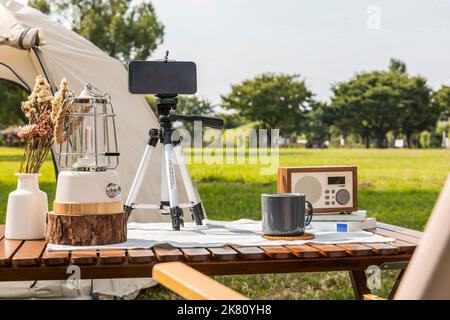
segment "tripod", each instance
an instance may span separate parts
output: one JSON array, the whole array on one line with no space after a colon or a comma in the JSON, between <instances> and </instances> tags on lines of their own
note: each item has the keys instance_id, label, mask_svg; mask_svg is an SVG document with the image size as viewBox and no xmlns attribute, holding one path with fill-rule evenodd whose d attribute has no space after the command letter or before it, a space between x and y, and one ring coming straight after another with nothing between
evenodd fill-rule
<instances>
[{"instance_id":1,"label":"tripod","mask_svg":"<svg viewBox=\"0 0 450 320\"><path fill-rule=\"evenodd\" d=\"M178 102L177 95L157 95L157 109L160 128L149 129L149 139L131 187L130 192L124 206L125 211L129 217L133 209L160 209L162 215L170 215L172 222L172 228L177 231L180 230L180 226L184 226L183 213L182 208L190 208L193 219L197 225L201 225L204 218L203 208L194 188L184 157L180 137L174 135L173 122L178 121L193 123L200 120L204 126L221 129L223 126L223 120L218 118L213 118L198 116L178 115L170 111L175 110ZM152 153L159 141L162 147L161 160L161 196L159 204L139 204L135 203L138 194L150 162ZM174 160L178 162L183 184L188 195L189 203L181 205L178 201L178 194L174 164Z\"/></svg>"}]
</instances>

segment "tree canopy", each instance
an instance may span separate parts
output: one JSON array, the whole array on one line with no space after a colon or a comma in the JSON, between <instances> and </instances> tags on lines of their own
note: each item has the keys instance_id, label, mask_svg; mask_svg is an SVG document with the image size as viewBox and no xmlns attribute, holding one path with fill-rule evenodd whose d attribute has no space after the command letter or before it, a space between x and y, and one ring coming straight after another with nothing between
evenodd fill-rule
<instances>
[{"instance_id":1,"label":"tree canopy","mask_svg":"<svg viewBox=\"0 0 450 320\"><path fill-rule=\"evenodd\" d=\"M436 91L433 95L433 104L434 104L436 108L438 108L441 114L441 120L445 120L445 121L449 120L450 116L450 86L446 85L442 85L440 89Z\"/></svg>"},{"instance_id":2,"label":"tree canopy","mask_svg":"<svg viewBox=\"0 0 450 320\"><path fill-rule=\"evenodd\" d=\"M330 109L334 117L333 124L345 135L350 133L361 136L368 147L371 138L375 138L377 147L386 147L386 134L390 131L406 134L408 145L412 144L411 138L414 133L419 133L435 125L440 112L430 102L432 90L427 84L425 78L418 76L409 76L406 72L406 66L402 61L392 59L388 71L360 72L348 81L342 82L332 86L332 96Z\"/></svg>"},{"instance_id":3,"label":"tree canopy","mask_svg":"<svg viewBox=\"0 0 450 320\"><path fill-rule=\"evenodd\" d=\"M235 111L239 113L241 117L250 122L257 121L266 129L281 129L280 134L283 135L291 133L305 117L306 112L309 110L313 95L299 75L265 73L254 78L232 86L231 92L227 95L221 96L223 102L222 106L226 109Z\"/></svg>"},{"instance_id":4,"label":"tree canopy","mask_svg":"<svg viewBox=\"0 0 450 320\"><path fill-rule=\"evenodd\" d=\"M435 105L431 103L432 90L428 85L425 78L419 76L409 77L408 77L402 79L399 90L401 90L401 99L397 107L399 115L396 131L403 133L406 139L407 145L411 147L419 144L419 138L412 139L415 133L417 137L423 130L430 130L435 126L440 115L440 110Z\"/></svg>"},{"instance_id":5,"label":"tree canopy","mask_svg":"<svg viewBox=\"0 0 450 320\"><path fill-rule=\"evenodd\" d=\"M30 0L29 5L41 10L43 13L67 19L64 14L66 12L72 12L74 20L79 12L80 24L71 26L73 30L92 42L110 55L120 60L124 63L134 59L144 60L148 58L151 54L163 40L164 32L164 27L158 19L153 6L149 1L115 0L106 1L92 0Z\"/></svg>"},{"instance_id":6,"label":"tree canopy","mask_svg":"<svg viewBox=\"0 0 450 320\"><path fill-rule=\"evenodd\" d=\"M306 115L305 123L303 127L303 131L307 140L307 147L324 147L325 141L329 141L331 137L330 126L333 120L330 112L328 112L329 107L326 103L320 102L313 102L311 105L311 109Z\"/></svg>"},{"instance_id":7,"label":"tree canopy","mask_svg":"<svg viewBox=\"0 0 450 320\"><path fill-rule=\"evenodd\" d=\"M388 69L391 71L396 71L402 73L406 73L407 71L406 63L399 59L391 58L389 64Z\"/></svg>"}]
</instances>

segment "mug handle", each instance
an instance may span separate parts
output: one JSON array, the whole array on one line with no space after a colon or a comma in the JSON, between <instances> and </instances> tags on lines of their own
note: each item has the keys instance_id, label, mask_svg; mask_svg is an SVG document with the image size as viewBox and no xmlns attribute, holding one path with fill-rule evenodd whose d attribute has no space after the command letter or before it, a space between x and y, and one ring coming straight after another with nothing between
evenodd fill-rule
<instances>
[{"instance_id":1,"label":"mug handle","mask_svg":"<svg viewBox=\"0 0 450 320\"><path fill-rule=\"evenodd\" d=\"M313 215L313 208L312 204L308 201L305 200L305 203L308 204L308 212L307 216L305 220L305 226L307 226L311 223Z\"/></svg>"}]
</instances>

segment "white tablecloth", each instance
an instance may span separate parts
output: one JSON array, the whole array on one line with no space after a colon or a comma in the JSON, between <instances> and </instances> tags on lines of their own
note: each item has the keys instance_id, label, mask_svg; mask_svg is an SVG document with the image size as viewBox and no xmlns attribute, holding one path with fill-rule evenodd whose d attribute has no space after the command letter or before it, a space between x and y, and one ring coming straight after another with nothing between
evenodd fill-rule
<instances>
[{"instance_id":1,"label":"white tablecloth","mask_svg":"<svg viewBox=\"0 0 450 320\"><path fill-rule=\"evenodd\" d=\"M337 232L314 230L306 230L315 235L315 240L302 240L288 241L282 240L272 241L262 238L261 225L261 221L243 219L235 221L214 221L205 219L202 226L198 226L193 223L185 223L184 228L180 231L173 231L170 223L137 223L133 222L128 224L128 240L124 243L100 246L71 246L48 244L47 250L51 251L70 250L107 249L147 249L157 245L168 244L179 248L202 247L217 247L225 245L257 246L264 245L284 245L288 244L292 245L303 244L311 242L327 244L359 243L391 242L395 239L379 236L367 231L349 232Z\"/></svg>"}]
</instances>

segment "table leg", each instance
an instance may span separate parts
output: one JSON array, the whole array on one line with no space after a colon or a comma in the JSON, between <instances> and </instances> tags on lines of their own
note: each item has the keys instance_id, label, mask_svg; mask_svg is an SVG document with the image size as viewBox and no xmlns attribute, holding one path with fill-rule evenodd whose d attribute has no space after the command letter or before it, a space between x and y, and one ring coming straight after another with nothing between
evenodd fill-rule
<instances>
[{"instance_id":1,"label":"table leg","mask_svg":"<svg viewBox=\"0 0 450 320\"><path fill-rule=\"evenodd\" d=\"M389 295L388 299L391 300L393 299L395 295L399 285L401 281L406 270L407 269L401 269L393 286Z\"/></svg>"},{"instance_id":2,"label":"table leg","mask_svg":"<svg viewBox=\"0 0 450 320\"><path fill-rule=\"evenodd\" d=\"M367 278L364 270L354 270L353 271L349 271L349 274L353 289L356 299L361 300L363 300L365 294L369 294L371 293L368 287L367 286Z\"/></svg>"}]
</instances>

